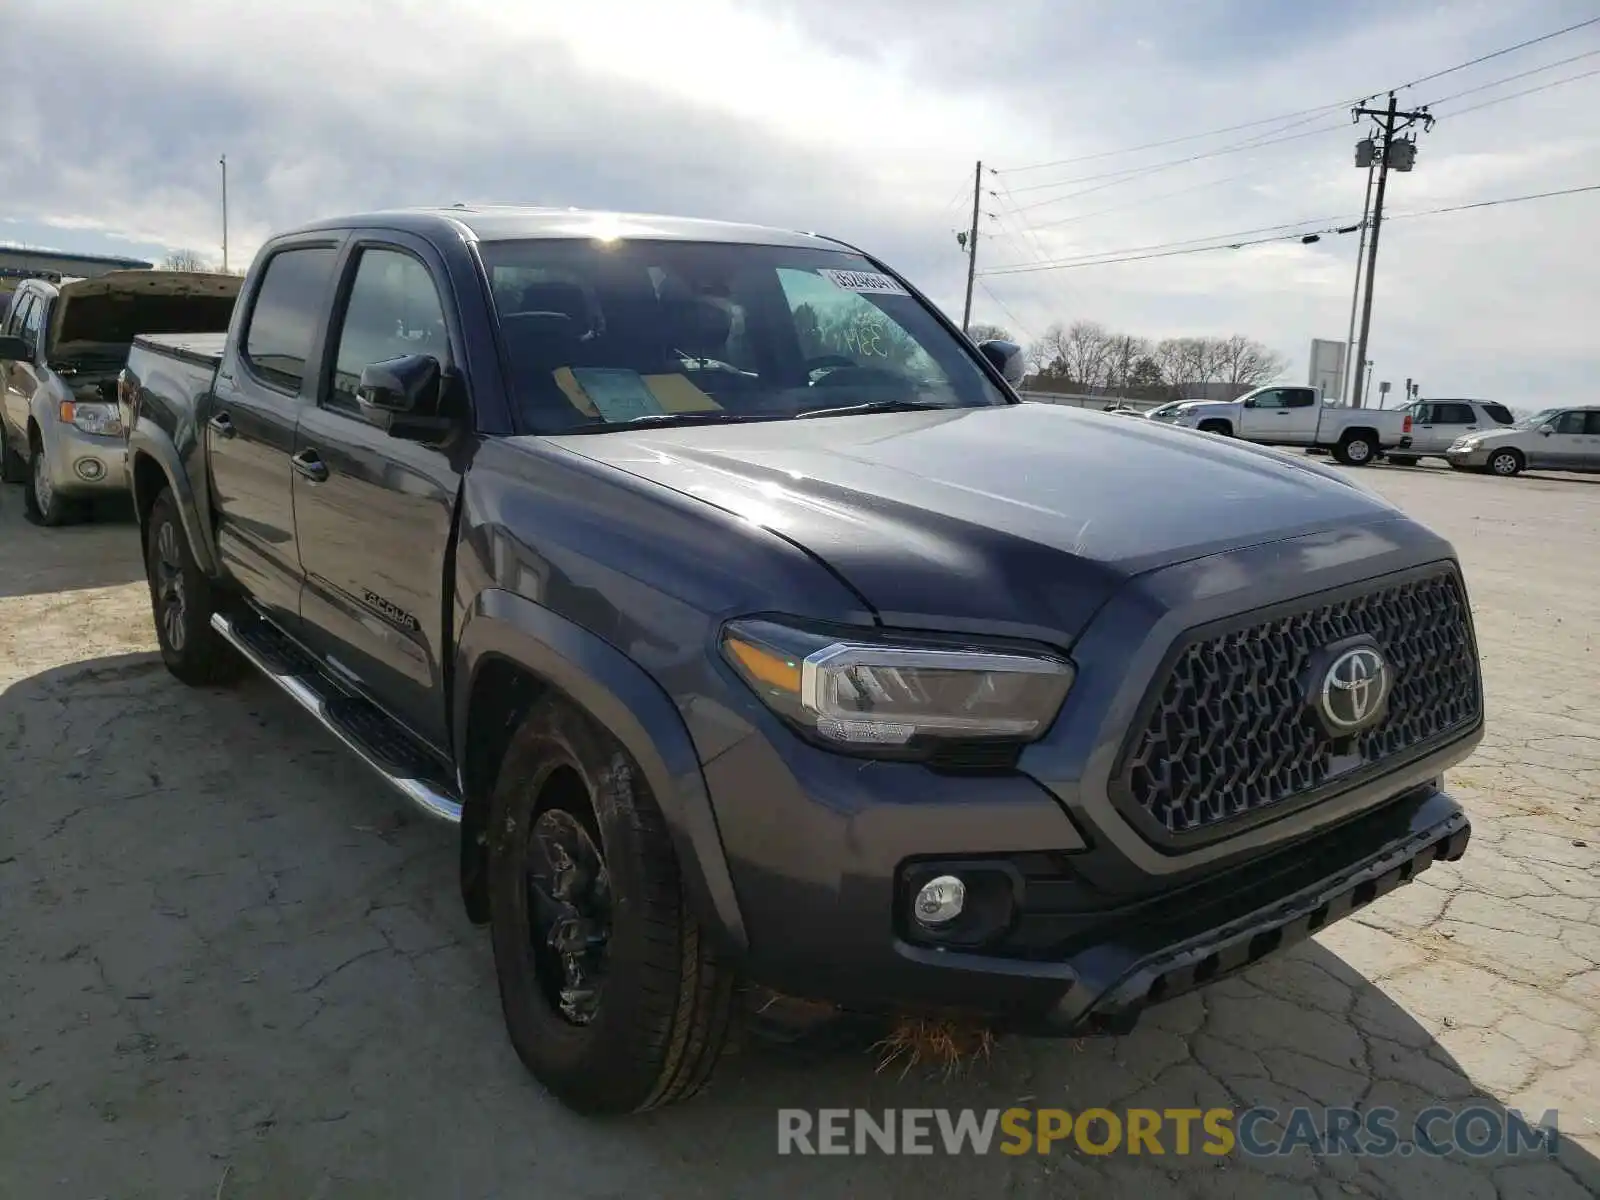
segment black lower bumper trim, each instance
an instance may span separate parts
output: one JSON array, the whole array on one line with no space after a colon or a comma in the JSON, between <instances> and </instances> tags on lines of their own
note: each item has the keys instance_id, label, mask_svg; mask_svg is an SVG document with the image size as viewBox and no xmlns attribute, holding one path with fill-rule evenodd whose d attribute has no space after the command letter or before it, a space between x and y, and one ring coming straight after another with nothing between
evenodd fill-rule
<instances>
[{"instance_id":1,"label":"black lower bumper trim","mask_svg":"<svg viewBox=\"0 0 1600 1200\"><path fill-rule=\"evenodd\" d=\"M1274 904L1144 958L1122 974L1115 983L1092 996L1082 984L1071 987L1035 1027L1016 1031L1056 1035L1120 1034L1132 1029L1145 1007L1186 993L1245 968L1267 955L1305 939L1412 879L1436 861L1454 861L1463 855L1472 831L1467 816L1458 810L1451 817L1343 873L1323 880Z\"/></svg>"}]
</instances>

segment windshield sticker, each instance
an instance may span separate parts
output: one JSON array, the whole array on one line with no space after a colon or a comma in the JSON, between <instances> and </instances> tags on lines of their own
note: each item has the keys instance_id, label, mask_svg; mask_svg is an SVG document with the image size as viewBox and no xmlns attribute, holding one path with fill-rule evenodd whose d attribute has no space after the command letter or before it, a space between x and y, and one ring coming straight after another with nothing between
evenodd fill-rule
<instances>
[{"instance_id":1,"label":"windshield sticker","mask_svg":"<svg viewBox=\"0 0 1600 1200\"><path fill-rule=\"evenodd\" d=\"M608 422L623 422L646 416L659 415L666 411L640 375L632 370L615 368L574 368L572 374L601 417Z\"/></svg>"},{"instance_id":2,"label":"windshield sticker","mask_svg":"<svg viewBox=\"0 0 1600 1200\"><path fill-rule=\"evenodd\" d=\"M880 273L829 269L818 269L817 274L842 289L854 292L889 295L908 295L907 290L891 277Z\"/></svg>"}]
</instances>

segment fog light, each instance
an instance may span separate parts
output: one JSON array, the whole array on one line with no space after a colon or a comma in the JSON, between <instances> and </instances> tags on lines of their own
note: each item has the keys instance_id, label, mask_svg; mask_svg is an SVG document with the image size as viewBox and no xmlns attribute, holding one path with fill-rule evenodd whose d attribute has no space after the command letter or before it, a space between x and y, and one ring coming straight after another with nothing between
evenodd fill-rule
<instances>
[{"instance_id":1,"label":"fog light","mask_svg":"<svg viewBox=\"0 0 1600 1200\"><path fill-rule=\"evenodd\" d=\"M966 887L960 879L951 875L942 875L931 880L920 888L916 896L913 907L914 914L918 922L926 926L942 926L952 921L962 913L966 896Z\"/></svg>"},{"instance_id":2,"label":"fog light","mask_svg":"<svg viewBox=\"0 0 1600 1200\"><path fill-rule=\"evenodd\" d=\"M78 459L74 466L76 474L85 481L96 482L103 478L105 471L104 465L96 459L90 458Z\"/></svg>"}]
</instances>

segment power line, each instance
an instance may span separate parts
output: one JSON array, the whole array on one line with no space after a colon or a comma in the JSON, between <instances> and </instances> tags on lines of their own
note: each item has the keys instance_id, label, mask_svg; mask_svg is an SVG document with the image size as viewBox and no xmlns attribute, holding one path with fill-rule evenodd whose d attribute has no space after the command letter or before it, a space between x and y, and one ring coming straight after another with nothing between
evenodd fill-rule
<instances>
[{"instance_id":1,"label":"power line","mask_svg":"<svg viewBox=\"0 0 1600 1200\"><path fill-rule=\"evenodd\" d=\"M991 269L986 275L1006 274L1107 265L1230 249L1237 249L1283 241L1297 241L1305 237L1354 232L1360 225L1333 228L1311 229L1297 228L1291 232L1245 240L1218 240L1240 238L1239 234L1217 234L1207 239L1193 238L1192 242L1209 241L1216 244L1198 245L1178 242L1121 251L1107 251L1074 259L1057 260L1035 266L1016 265L1003 269ZM1600 184L1595 184L1409 212L1390 214L1386 219L1402 219L1437 215L1600 191ZM1307 224L1299 222L1276 227L1262 227L1266 230Z\"/></svg>"},{"instance_id":2,"label":"power line","mask_svg":"<svg viewBox=\"0 0 1600 1200\"><path fill-rule=\"evenodd\" d=\"M1600 67L1506 95L1439 115L1444 118L1458 117L1462 115L1556 87L1600 74Z\"/></svg>"},{"instance_id":3,"label":"power line","mask_svg":"<svg viewBox=\"0 0 1600 1200\"><path fill-rule=\"evenodd\" d=\"M1105 151L1012 168L990 168L993 174L1013 174L1096 160L1153 149L1161 148L1265 125L1276 124L1298 117L1320 114L1345 109L1367 97L1356 98L1206 131L1114 150Z\"/></svg>"},{"instance_id":4,"label":"power line","mask_svg":"<svg viewBox=\"0 0 1600 1200\"><path fill-rule=\"evenodd\" d=\"M1514 74L1427 102L1426 107L1449 102L1462 97L1498 87L1511 82L1576 62L1600 54L1600 47L1560 60Z\"/></svg>"},{"instance_id":5,"label":"power line","mask_svg":"<svg viewBox=\"0 0 1600 1200\"><path fill-rule=\"evenodd\" d=\"M1130 147L1008 168L991 168L992 174L1013 174L1090 161L1174 145L1246 129L1309 117L1363 103L1390 89L1379 89L1362 96L1243 123ZM1392 90L1400 91L1420 85L1515 52L1600 23L1600 15L1468 60L1399 85ZM1031 185L1027 190L1044 185Z\"/></svg>"},{"instance_id":6,"label":"power line","mask_svg":"<svg viewBox=\"0 0 1600 1200\"><path fill-rule=\"evenodd\" d=\"M1419 211L1391 214L1388 219L1399 219L1452 213L1548 198L1600 191L1600 184L1595 184L1515 196Z\"/></svg>"},{"instance_id":7,"label":"power line","mask_svg":"<svg viewBox=\"0 0 1600 1200\"><path fill-rule=\"evenodd\" d=\"M1036 340L1034 336L998 295L992 290L981 277L978 281L978 285L990 299L994 301L1020 333L1030 341Z\"/></svg>"},{"instance_id":8,"label":"power line","mask_svg":"<svg viewBox=\"0 0 1600 1200\"><path fill-rule=\"evenodd\" d=\"M1319 223L1349 221L1351 217L1337 215L1324 217L1309 218L1238 231L1233 231L1181 240L1089 253L1051 260L1038 264L1008 264L986 270L982 274L987 277L1070 265L1109 255L1137 254L1180 247L1193 247L1201 243L1224 243L1219 246L1205 246L1200 248L1226 248L1235 239L1246 238L1256 234L1275 233L1286 230L1296 230L1291 236L1297 238L1313 231L1303 227ZM1358 226L1348 226L1352 231ZM1336 232L1331 228L1324 232Z\"/></svg>"},{"instance_id":9,"label":"power line","mask_svg":"<svg viewBox=\"0 0 1600 1200\"><path fill-rule=\"evenodd\" d=\"M1596 16L1563 28L1478 57L1434 73L1422 77L1401 85L1393 90L1401 91L1445 76L1517 51L1593 25L1600 24L1600 16Z\"/></svg>"}]
</instances>

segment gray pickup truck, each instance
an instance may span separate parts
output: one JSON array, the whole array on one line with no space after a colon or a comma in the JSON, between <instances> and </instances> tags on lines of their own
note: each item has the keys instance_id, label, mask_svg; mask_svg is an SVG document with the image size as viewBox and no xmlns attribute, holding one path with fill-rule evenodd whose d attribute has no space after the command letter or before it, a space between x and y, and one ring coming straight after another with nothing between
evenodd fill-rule
<instances>
[{"instance_id":1,"label":"gray pickup truck","mask_svg":"<svg viewBox=\"0 0 1600 1200\"><path fill-rule=\"evenodd\" d=\"M1017 347L971 343L908 282L868 254L822 236L683 219L462 206L331 219L270 239L251 268L228 335L140 337L119 386L160 652L180 680L216 684L253 664L422 810L459 825L461 893L470 918L489 927L512 1046L553 1093L582 1112L635 1111L686 1097L706 1082L733 1025L750 1012L936 1018L1027 1034L1119 1034L1148 1006L1249 966L1465 851L1470 824L1441 778L1482 736L1481 680L1467 595L1451 546L1329 467L1187 432L1016 400Z\"/></svg>"}]
</instances>

